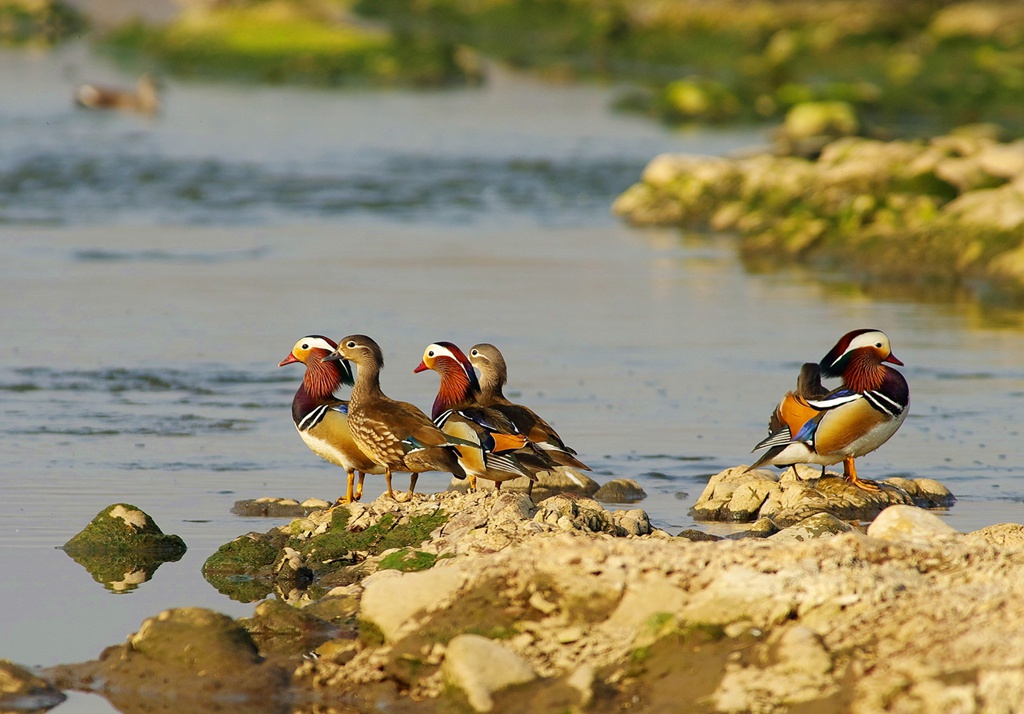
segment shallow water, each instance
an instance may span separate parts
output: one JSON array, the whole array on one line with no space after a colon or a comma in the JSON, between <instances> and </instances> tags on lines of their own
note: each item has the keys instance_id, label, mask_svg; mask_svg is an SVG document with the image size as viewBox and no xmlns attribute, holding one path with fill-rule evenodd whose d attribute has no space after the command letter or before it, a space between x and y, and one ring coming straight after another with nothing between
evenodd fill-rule
<instances>
[{"instance_id":1,"label":"shallow water","mask_svg":"<svg viewBox=\"0 0 1024 714\"><path fill-rule=\"evenodd\" d=\"M961 500L942 516L961 532L1024 517L1024 483L1018 463L1024 379L1021 314L984 312L969 303L928 304L875 298L836 279L795 269L755 275L744 270L731 239L630 229L608 215L609 203L659 151L722 153L757 143L756 132L674 134L638 119L609 114L607 89L542 85L504 75L486 89L441 93L339 93L297 89L170 84L164 116L155 121L74 111L68 99L73 78L114 72L74 49L54 56L0 53L0 124L0 299L4 307L0 392L0 657L31 665L86 660L136 630L141 620L171 606L199 605L243 617L253 608L220 595L200 577L201 564L219 545L249 530L266 531L274 522L230 515L233 501L267 495L334 498L342 491L342 473L309 453L291 426L289 404L302 368L276 366L301 335L372 334L386 350L383 386L390 395L430 407L437 375L411 373L429 341L496 342L510 363L510 394L540 411L595 470L596 479L637 478L650 496L639 505L670 532L698 525L687 515L709 474L749 460L776 400L793 385L800 362L819 359L849 328L876 327L888 332L912 388L911 416L890 443L857 463L864 477L933 477L947 484ZM133 502L189 545L188 553L133 591L114 595L58 549L107 504ZM58 712L110 711L99 698L77 695ZM448 479L434 473L420 478L420 491L441 490ZM368 497L382 492L382 479L368 477Z\"/></svg>"}]
</instances>

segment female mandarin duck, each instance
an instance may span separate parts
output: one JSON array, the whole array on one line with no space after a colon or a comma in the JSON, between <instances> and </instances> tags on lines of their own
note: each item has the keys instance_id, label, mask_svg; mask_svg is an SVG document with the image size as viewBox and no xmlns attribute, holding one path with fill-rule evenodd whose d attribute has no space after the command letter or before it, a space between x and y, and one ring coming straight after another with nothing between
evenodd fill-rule
<instances>
[{"instance_id":1,"label":"female mandarin duck","mask_svg":"<svg viewBox=\"0 0 1024 714\"><path fill-rule=\"evenodd\" d=\"M883 332L871 329L861 329L845 334L820 363L821 374L827 377L842 377L842 386L823 397L804 400L813 413L800 408L787 409L780 419L781 427L754 448L771 447L750 469L766 464L785 467L800 463L813 463L825 466L843 461L846 480L865 491L878 491L878 486L872 482L859 480L853 460L873 451L887 441L901 426L909 410L909 387L901 373L883 363L904 364L892 354L888 338Z\"/></svg>"},{"instance_id":2,"label":"female mandarin duck","mask_svg":"<svg viewBox=\"0 0 1024 714\"><path fill-rule=\"evenodd\" d=\"M362 497L365 473L384 474L383 468L374 463L357 445L348 426L347 403L334 394L345 384L353 385L353 376L347 363L323 360L338 347L331 339L318 335L309 335L296 342L290 354L278 366L300 362L306 365L303 381L293 399L292 406L293 421L302 439L312 451L327 461L343 468L347 475L347 490L344 498L339 498L337 504L349 503ZM358 485L354 490L355 472L359 472Z\"/></svg>"},{"instance_id":3,"label":"female mandarin duck","mask_svg":"<svg viewBox=\"0 0 1024 714\"><path fill-rule=\"evenodd\" d=\"M576 451L567 446L552 427L528 407L512 403L503 395L503 387L507 381L507 366L502 354L494 345L487 343L480 343L471 348L469 357L471 364L480 371L480 391L476 402L482 406L493 408L505 415L527 439L544 451L545 455L557 464L587 471L592 470L576 457Z\"/></svg>"},{"instance_id":4,"label":"female mandarin duck","mask_svg":"<svg viewBox=\"0 0 1024 714\"><path fill-rule=\"evenodd\" d=\"M496 481L495 489L500 489L502 482L519 477L526 477L531 480L530 489L537 478L534 472L553 469L556 464L531 450L529 442L508 418L499 411L477 405L480 387L470 361L457 346L449 342L438 342L428 346L419 365L413 371L417 373L431 369L438 373L441 379L438 393L432 408L434 423L446 433L471 443L459 447L460 461L470 480L470 489L475 490L477 477Z\"/></svg>"},{"instance_id":5,"label":"female mandarin duck","mask_svg":"<svg viewBox=\"0 0 1024 714\"><path fill-rule=\"evenodd\" d=\"M395 498L391 484L393 472L411 472L411 479L407 500L412 498L419 472L435 470L450 472L458 478L465 478L466 474L459 462L455 449L456 443L435 426L427 416L414 405L389 398L381 390L379 376L384 363L382 351L375 341L364 335L352 335L340 340L338 348L324 359L328 361L352 361L358 368L348 407L348 423L355 442L384 471L389 497Z\"/></svg>"}]
</instances>

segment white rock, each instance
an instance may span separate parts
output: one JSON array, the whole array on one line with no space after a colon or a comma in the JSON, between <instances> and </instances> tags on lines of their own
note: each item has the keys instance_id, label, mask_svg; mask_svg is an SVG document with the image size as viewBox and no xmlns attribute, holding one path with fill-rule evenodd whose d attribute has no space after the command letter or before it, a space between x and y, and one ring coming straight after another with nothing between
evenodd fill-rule
<instances>
[{"instance_id":1,"label":"white rock","mask_svg":"<svg viewBox=\"0 0 1024 714\"><path fill-rule=\"evenodd\" d=\"M507 687L531 681L537 676L528 663L503 645L480 635L464 634L453 638L447 648L443 671L447 680L464 691L473 709L479 712L490 712L494 705L492 694Z\"/></svg>"},{"instance_id":2,"label":"white rock","mask_svg":"<svg viewBox=\"0 0 1024 714\"><path fill-rule=\"evenodd\" d=\"M913 506L895 505L887 508L880 513L868 528L867 533L869 537L892 541L902 540L930 542L936 538L958 535L958 532L937 516L923 509Z\"/></svg>"},{"instance_id":3,"label":"white rock","mask_svg":"<svg viewBox=\"0 0 1024 714\"><path fill-rule=\"evenodd\" d=\"M388 641L392 640L401 627L418 613L444 604L463 584L465 576L459 567L446 567L406 573L393 570L378 571L364 580L360 617L376 625Z\"/></svg>"}]
</instances>

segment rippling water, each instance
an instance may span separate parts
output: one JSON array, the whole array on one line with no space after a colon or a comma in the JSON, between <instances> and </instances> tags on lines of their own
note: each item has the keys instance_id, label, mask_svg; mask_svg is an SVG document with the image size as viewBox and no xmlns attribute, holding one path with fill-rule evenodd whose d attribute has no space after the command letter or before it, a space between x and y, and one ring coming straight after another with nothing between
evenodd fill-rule
<instances>
[{"instance_id":1,"label":"rippling water","mask_svg":"<svg viewBox=\"0 0 1024 714\"><path fill-rule=\"evenodd\" d=\"M732 239L629 229L608 215L609 202L660 151L723 153L760 141L755 133L679 134L607 112L607 89L541 85L505 76L486 89L446 93L362 93L170 83L165 114L156 121L76 112L70 105L71 74L113 72L72 50L53 56L0 53L0 124L0 295L3 307L0 377L0 587L0 657L32 665L91 659L164 607L198 605L247 616L253 606L230 601L202 580L200 565L217 546L248 530L267 530L273 522L230 515L234 500L270 495L335 498L342 488L341 473L310 454L291 427L289 405L302 368L276 366L298 338L308 333L373 335L385 349L384 389L427 408L437 387L436 375L411 373L428 342L496 342L509 360L511 393L549 418L602 479L635 477L650 494L640 505L670 532L694 525L687 512L711 473L748 461L772 408L805 360L818 359L850 328L886 329L912 388L912 414L891 442L857 464L865 477L936 477L961 499L944 517L961 531L1024 517L1024 486L1018 461L1024 384L1021 314L984 312L969 303L928 304L885 299L842 280L780 265L777 273L749 274L738 261ZM128 594L114 595L57 549L104 507L119 500L135 504L188 543L189 553ZM58 712L110 711L103 701L79 695ZM448 480L437 474L421 478L422 491L442 489ZM379 479L369 478L370 497L383 490Z\"/></svg>"}]
</instances>

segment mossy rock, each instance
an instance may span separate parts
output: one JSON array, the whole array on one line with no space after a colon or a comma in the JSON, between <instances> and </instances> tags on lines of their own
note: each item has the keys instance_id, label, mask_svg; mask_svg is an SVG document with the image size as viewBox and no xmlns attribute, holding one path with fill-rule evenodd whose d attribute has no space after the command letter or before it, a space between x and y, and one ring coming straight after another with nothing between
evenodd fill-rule
<instances>
[{"instance_id":1,"label":"mossy rock","mask_svg":"<svg viewBox=\"0 0 1024 714\"><path fill-rule=\"evenodd\" d=\"M95 580L114 592L129 592L150 579L157 568L164 562L179 560L188 548L179 536L164 534L147 514L134 506L122 503L109 506L102 511L79 533L62 546L64 551L91 574Z\"/></svg>"},{"instance_id":2,"label":"mossy rock","mask_svg":"<svg viewBox=\"0 0 1024 714\"><path fill-rule=\"evenodd\" d=\"M136 554L164 560L177 560L188 550L180 536L164 534L148 514L130 504L119 503L106 507L80 532L61 547L74 557L96 554Z\"/></svg>"},{"instance_id":3,"label":"mossy rock","mask_svg":"<svg viewBox=\"0 0 1024 714\"><path fill-rule=\"evenodd\" d=\"M221 546L217 551L208 558L203 567L203 576L235 574L251 575L262 571L274 563L278 555L278 548L265 536L253 533L249 533Z\"/></svg>"},{"instance_id":4,"label":"mossy rock","mask_svg":"<svg viewBox=\"0 0 1024 714\"><path fill-rule=\"evenodd\" d=\"M51 44L78 34L85 30L88 24L84 16L70 5L59 0L0 0L0 45L9 44L15 45L36 43Z\"/></svg>"},{"instance_id":5,"label":"mossy rock","mask_svg":"<svg viewBox=\"0 0 1024 714\"><path fill-rule=\"evenodd\" d=\"M182 75L235 78L269 82L293 82L333 85L351 84L436 85L466 80L453 44L427 36L398 36L382 28L317 14L312 4L281 1L229 6L212 6L186 13L167 27L151 27L137 22L123 26L105 38L104 46L115 53L136 55L159 63L166 72Z\"/></svg>"},{"instance_id":6,"label":"mossy rock","mask_svg":"<svg viewBox=\"0 0 1024 714\"><path fill-rule=\"evenodd\" d=\"M413 572L427 569L433 566L437 559L436 554L410 549L401 549L382 558L378 565L378 570L394 569L405 572Z\"/></svg>"},{"instance_id":7,"label":"mossy rock","mask_svg":"<svg viewBox=\"0 0 1024 714\"><path fill-rule=\"evenodd\" d=\"M249 533L223 545L207 559L202 570L204 578L218 591L239 602L253 602L264 598L273 590L272 579L272 567L279 554L279 548L268 535Z\"/></svg>"},{"instance_id":8,"label":"mossy rock","mask_svg":"<svg viewBox=\"0 0 1024 714\"><path fill-rule=\"evenodd\" d=\"M297 550L311 567L346 560L350 563L357 561L357 554L376 555L395 548L406 548L420 544L429 538L431 532L448 521L448 516L440 509L432 513L419 515L406 519L391 513L385 514L379 522L361 531L355 532L346 529L349 513L346 508L336 508L330 529L305 541L292 540L289 545Z\"/></svg>"}]
</instances>

